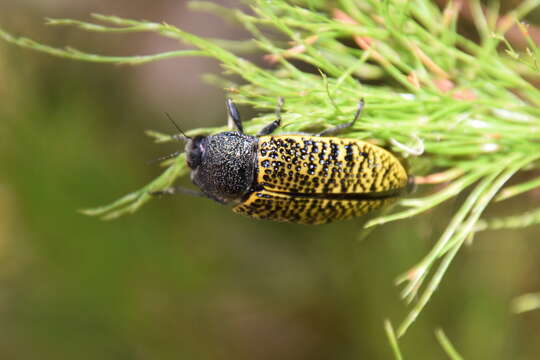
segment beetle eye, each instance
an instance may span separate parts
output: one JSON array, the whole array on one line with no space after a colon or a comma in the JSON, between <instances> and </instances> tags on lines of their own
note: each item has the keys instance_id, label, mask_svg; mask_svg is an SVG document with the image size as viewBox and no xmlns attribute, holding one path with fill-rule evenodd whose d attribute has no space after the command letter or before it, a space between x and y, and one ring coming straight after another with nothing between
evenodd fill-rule
<instances>
[{"instance_id":1,"label":"beetle eye","mask_svg":"<svg viewBox=\"0 0 540 360\"><path fill-rule=\"evenodd\" d=\"M200 165L202 156L204 149L203 145L206 137L198 136L189 141L186 145L186 155L188 166L192 169L196 169Z\"/></svg>"}]
</instances>

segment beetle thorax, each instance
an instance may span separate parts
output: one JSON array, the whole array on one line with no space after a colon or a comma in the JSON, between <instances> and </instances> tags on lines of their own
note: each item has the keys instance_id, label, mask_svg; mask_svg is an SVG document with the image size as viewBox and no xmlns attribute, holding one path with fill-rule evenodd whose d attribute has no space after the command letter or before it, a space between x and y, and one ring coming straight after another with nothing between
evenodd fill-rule
<instances>
[{"instance_id":1,"label":"beetle thorax","mask_svg":"<svg viewBox=\"0 0 540 360\"><path fill-rule=\"evenodd\" d=\"M256 156L257 138L235 132L225 132L210 136L194 138L188 142L186 149L188 164L192 168L191 177L192 181L203 192L210 197L220 202L225 203L239 199L251 189L255 176Z\"/></svg>"}]
</instances>

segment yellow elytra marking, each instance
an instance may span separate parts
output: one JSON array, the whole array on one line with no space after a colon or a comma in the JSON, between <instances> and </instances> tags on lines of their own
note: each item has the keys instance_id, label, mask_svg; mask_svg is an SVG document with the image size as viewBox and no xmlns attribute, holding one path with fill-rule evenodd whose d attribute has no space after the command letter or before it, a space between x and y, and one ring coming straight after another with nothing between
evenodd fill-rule
<instances>
[{"instance_id":1,"label":"yellow elytra marking","mask_svg":"<svg viewBox=\"0 0 540 360\"><path fill-rule=\"evenodd\" d=\"M363 215L372 210L394 201L398 191L406 187L408 180L407 173L397 158L389 152L377 146L359 140L333 137L322 137L303 135L261 136L258 141L256 182L262 189L252 193L238 205L234 207L233 211L258 218L309 224L319 224ZM393 196L383 196L377 198L376 194L393 194ZM371 199L368 195L375 195Z\"/></svg>"},{"instance_id":2,"label":"yellow elytra marking","mask_svg":"<svg viewBox=\"0 0 540 360\"><path fill-rule=\"evenodd\" d=\"M262 184L265 189L283 192L316 193L370 193L387 191L404 187L407 183L407 173L397 158L387 151L377 146L358 140L333 137L322 137L295 135L282 135L278 136L264 136L259 138L257 183Z\"/></svg>"},{"instance_id":3,"label":"yellow elytra marking","mask_svg":"<svg viewBox=\"0 0 540 360\"><path fill-rule=\"evenodd\" d=\"M249 194L247 199L240 204L234 207L232 211L258 219L262 219L297 223L302 224L322 224L340 220L344 220L364 215L371 211L384 205L390 204L396 198L365 200L353 200L313 198L293 196L289 194L263 190Z\"/></svg>"}]
</instances>

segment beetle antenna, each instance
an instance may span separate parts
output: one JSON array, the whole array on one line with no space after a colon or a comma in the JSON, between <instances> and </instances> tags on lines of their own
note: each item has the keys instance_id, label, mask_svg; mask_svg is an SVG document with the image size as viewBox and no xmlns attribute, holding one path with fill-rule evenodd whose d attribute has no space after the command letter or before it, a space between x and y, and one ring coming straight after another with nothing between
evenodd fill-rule
<instances>
[{"instance_id":1,"label":"beetle antenna","mask_svg":"<svg viewBox=\"0 0 540 360\"><path fill-rule=\"evenodd\" d=\"M192 139L192 138L186 135L172 118L168 112L164 112L167 117L171 122L175 128L179 131L183 138L183 140L188 139ZM180 136L176 135L177 136L172 136L179 141L182 139Z\"/></svg>"},{"instance_id":2,"label":"beetle antenna","mask_svg":"<svg viewBox=\"0 0 540 360\"><path fill-rule=\"evenodd\" d=\"M179 151L160 157L159 158L147 161L147 164L152 164L174 158L180 155L182 153Z\"/></svg>"}]
</instances>

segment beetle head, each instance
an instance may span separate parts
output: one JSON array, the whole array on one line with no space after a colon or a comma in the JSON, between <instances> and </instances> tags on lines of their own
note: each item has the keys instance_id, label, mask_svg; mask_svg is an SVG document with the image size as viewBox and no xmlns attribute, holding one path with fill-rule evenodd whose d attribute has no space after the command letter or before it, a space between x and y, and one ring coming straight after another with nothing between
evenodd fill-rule
<instances>
[{"instance_id":1,"label":"beetle head","mask_svg":"<svg viewBox=\"0 0 540 360\"><path fill-rule=\"evenodd\" d=\"M188 166L193 170L196 170L200 166L203 154L205 150L206 140L207 137L203 136L196 136L196 137L188 139L185 148L186 157Z\"/></svg>"}]
</instances>

